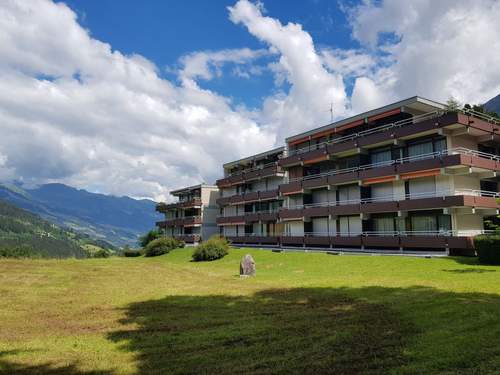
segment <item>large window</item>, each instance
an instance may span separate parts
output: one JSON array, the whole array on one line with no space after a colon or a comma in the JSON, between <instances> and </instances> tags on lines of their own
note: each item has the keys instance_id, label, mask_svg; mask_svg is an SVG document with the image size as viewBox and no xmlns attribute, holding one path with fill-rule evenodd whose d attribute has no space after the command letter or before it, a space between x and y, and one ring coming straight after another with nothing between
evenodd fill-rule
<instances>
[{"instance_id":1,"label":"large window","mask_svg":"<svg viewBox=\"0 0 500 375\"><path fill-rule=\"evenodd\" d=\"M389 149L387 150L386 150L374 152L370 155L370 163L373 164L377 163L378 164L383 164L387 163L388 164L391 162L392 158L392 153L390 149Z\"/></svg>"},{"instance_id":2,"label":"large window","mask_svg":"<svg viewBox=\"0 0 500 375\"><path fill-rule=\"evenodd\" d=\"M373 220L373 230L376 232L391 232L395 231L394 218L393 216L383 216L379 217L375 217L371 220Z\"/></svg>"},{"instance_id":3,"label":"large window","mask_svg":"<svg viewBox=\"0 0 500 375\"><path fill-rule=\"evenodd\" d=\"M338 187L338 200L340 204L347 204L354 203L360 199L360 190L359 185L347 185L343 186Z\"/></svg>"},{"instance_id":4,"label":"large window","mask_svg":"<svg viewBox=\"0 0 500 375\"><path fill-rule=\"evenodd\" d=\"M417 157L417 156L429 154L442 151L446 149L446 138L436 138L432 139L429 139L415 142L408 145L407 153L409 157Z\"/></svg>"},{"instance_id":5,"label":"large window","mask_svg":"<svg viewBox=\"0 0 500 375\"><path fill-rule=\"evenodd\" d=\"M447 231L451 231L451 219L450 215L440 214L415 214L410 217L411 223L411 230L417 232L428 232Z\"/></svg>"}]
</instances>

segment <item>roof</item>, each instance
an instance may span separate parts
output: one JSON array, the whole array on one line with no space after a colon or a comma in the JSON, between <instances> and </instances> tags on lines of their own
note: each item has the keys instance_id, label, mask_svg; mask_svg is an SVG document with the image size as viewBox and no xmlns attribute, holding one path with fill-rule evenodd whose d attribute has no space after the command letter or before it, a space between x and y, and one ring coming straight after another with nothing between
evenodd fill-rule
<instances>
[{"instance_id":1,"label":"roof","mask_svg":"<svg viewBox=\"0 0 500 375\"><path fill-rule=\"evenodd\" d=\"M267 156L284 152L284 146L282 146L277 148L270 150L254 155L249 156L241 159L223 164L224 169L225 168L229 168L236 165L251 162L258 159L264 158Z\"/></svg>"},{"instance_id":2,"label":"roof","mask_svg":"<svg viewBox=\"0 0 500 375\"><path fill-rule=\"evenodd\" d=\"M192 186L186 187L171 191L170 192L171 195L179 195L185 193L187 193L193 190L202 189L200 188L218 189L218 187L214 185L210 185L205 183L201 183L201 184L194 185Z\"/></svg>"},{"instance_id":3,"label":"roof","mask_svg":"<svg viewBox=\"0 0 500 375\"><path fill-rule=\"evenodd\" d=\"M431 112L440 109L444 109L446 105L418 96L414 96L376 109L361 113L357 115L317 128L285 138L287 143L319 132L328 130L359 120L386 112L395 109L402 107L412 108L418 111L427 112Z\"/></svg>"}]
</instances>

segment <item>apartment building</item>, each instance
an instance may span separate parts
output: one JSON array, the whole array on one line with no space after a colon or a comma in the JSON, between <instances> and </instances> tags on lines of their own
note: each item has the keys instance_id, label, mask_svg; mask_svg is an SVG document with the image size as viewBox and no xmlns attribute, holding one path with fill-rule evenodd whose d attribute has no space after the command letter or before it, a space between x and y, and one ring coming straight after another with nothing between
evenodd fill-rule
<instances>
[{"instance_id":1,"label":"apartment building","mask_svg":"<svg viewBox=\"0 0 500 375\"><path fill-rule=\"evenodd\" d=\"M288 138L284 157L278 163L286 172L286 182L278 189L285 202L278 215L285 228L279 243L288 246L317 246L321 247L413 250L424 249L445 250L452 253L466 253L473 248L472 237L483 232L483 216L498 214L498 183L497 172L500 168L499 147L500 122L477 112L447 111L444 105L419 97L414 97Z\"/></svg>"},{"instance_id":2,"label":"apartment building","mask_svg":"<svg viewBox=\"0 0 500 375\"><path fill-rule=\"evenodd\" d=\"M283 232L283 226L278 219L278 214L282 204L282 198L279 193L279 186L284 183L284 173L278 162L284 151L284 147L272 150L239 160L224 164L224 178L218 180L216 184L220 190L220 196L217 202L220 207L220 214L217 220L220 234L231 240L233 243L269 245L278 245L280 236Z\"/></svg>"},{"instance_id":3,"label":"apartment building","mask_svg":"<svg viewBox=\"0 0 500 375\"><path fill-rule=\"evenodd\" d=\"M278 149L223 165L225 177L216 183L222 193L218 201L222 214L217 220L221 234L236 243L298 247L313 247L347 249L439 250L454 254L469 254L473 247L472 237L483 232L483 217L498 214L498 186L500 127L498 120L470 111L448 111L444 105L419 97L414 97L287 138L285 149Z\"/></svg>"},{"instance_id":4,"label":"apartment building","mask_svg":"<svg viewBox=\"0 0 500 375\"><path fill-rule=\"evenodd\" d=\"M165 203L160 203L156 206L157 211L165 215L165 220L157 222L157 226L167 235L180 239L188 243L197 243L213 235L218 233L216 222L217 215L219 211L216 201L219 196L219 192L217 186L204 184L200 184L169 192L170 194L177 198L177 202L167 204Z\"/></svg>"}]
</instances>

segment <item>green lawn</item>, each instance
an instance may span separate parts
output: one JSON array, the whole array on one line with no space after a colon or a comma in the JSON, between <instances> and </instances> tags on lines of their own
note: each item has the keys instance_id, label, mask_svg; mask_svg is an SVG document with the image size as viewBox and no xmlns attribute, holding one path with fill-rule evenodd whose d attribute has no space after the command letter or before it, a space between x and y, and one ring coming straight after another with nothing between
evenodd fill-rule
<instances>
[{"instance_id":1,"label":"green lawn","mask_svg":"<svg viewBox=\"0 0 500 375\"><path fill-rule=\"evenodd\" d=\"M467 374L500 373L500 267L476 265L474 259L460 258L429 259L381 256L336 256L317 253L275 253L260 250L234 250L224 259L208 263L190 263L190 249L181 249L157 258L121 258L74 260L0 260L0 372L34 374L175 374L296 373L375 374L398 373L421 374ZM240 279L238 275L240 258L250 252L257 262L257 278Z\"/></svg>"}]
</instances>

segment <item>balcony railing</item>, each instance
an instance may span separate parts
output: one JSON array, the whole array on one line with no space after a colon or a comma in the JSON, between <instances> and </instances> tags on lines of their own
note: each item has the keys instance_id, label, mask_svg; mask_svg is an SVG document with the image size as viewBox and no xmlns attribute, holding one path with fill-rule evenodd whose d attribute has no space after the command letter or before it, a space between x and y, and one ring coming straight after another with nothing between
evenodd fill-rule
<instances>
[{"instance_id":1,"label":"balcony railing","mask_svg":"<svg viewBox=\"0 0 500 375\"><path fill-rule=\"evenodd\" d=\"M242 174L260 170L277 165L277 162L270 162L270 163L258 165L254 167L249 168L236 171L228 174L224 176L225 178L233 176L237 176Z\"/></svg>"},{"instance_id":2,"label":"balcony railing","mask_svg":"<svg viewBox=\"0 0 500 375\"><path fill-rule=\"evenodd\" d=\"M407 236L447 236L466 237L484 234L491 235L497 233L493 230L468 230L464 231L460 230L453 230L439 230L417 231L368 231L346 232L304 232L303 236L306 237L355 237L359 236L366 237L384 237ZM288 233L284 233L283 236L300 236L300 234Z\"/></svg>"},{"instance_id":3,"label":"balcony railing","mask_svg":"<svg viewBox=\"0 0 500 375\"><path fill-rule=\"evenodd\" d=\"M287 206L286 204L281 208L288 209L298 209L318 207L324 207L339 206L353 204L364 204L378 202L386 202L412 199L431 198L437 198L451 196L462 196L489 197L500 198L500 193L498 192L472 189L457 189L453 190L442 190L429 192L413 193L401 195L395 194L384 196L369 198L364 198L334 201L329 201L307 204L300 204Z\"/></svg>"},{"instance_id":4,"label":"balcony railing","mask_svg":"<svg viewBox=\"0 0 500 375\"><path fill-rule=\"evenodd\" d=\"M387 166L404 164L422 160L440 158L444 156L457 155L473 156L495 161L500 162L500 156L461 147L449 149L430 153L400 158L392 160L374 163L348 168L330 171L312 175L302 176L304 177L288 178L284 180L288 183L313 179L353 172L363 171L376 168Z\"/></svg>"},{"instance_id":5,"label":"balcony railing","mask_svg":"<svg viewBox=\"0 0 500 375\"><path fill-rule=\"evenodd\" d=\"M454 111L447 111L439 110L415 116L411 118L398 121L362 131L316 144L307 146L292 150L288 150L284 157L290 156L324 148L329 145L345 142L369 135L386 131L391 129L403 127L443 116L445 114ZM490 116L470 110L457 110L456 112L462 113L469 116L473 116L495 124L500 125L500 120Z\"/></svg>"}]
</instances>

